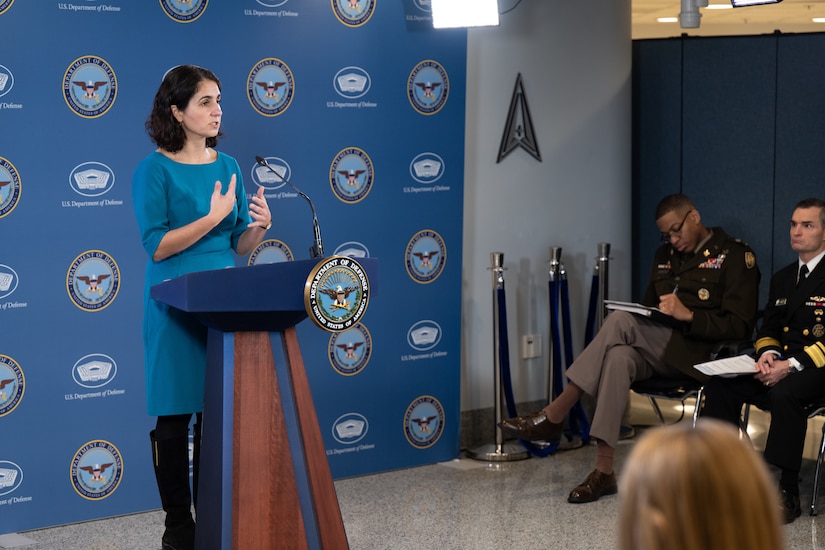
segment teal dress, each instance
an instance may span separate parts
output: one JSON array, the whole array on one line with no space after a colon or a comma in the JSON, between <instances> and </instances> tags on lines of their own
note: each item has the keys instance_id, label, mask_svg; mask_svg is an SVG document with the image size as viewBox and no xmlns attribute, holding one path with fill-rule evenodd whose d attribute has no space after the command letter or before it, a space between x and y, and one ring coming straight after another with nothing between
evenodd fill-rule
<instances>
[{"instance_id":1,"label":"teal dress","mask_svg":"<svg viewBox=\"0 0 825 550\"><path fill-rule=\"evenodd\" d=\"M149 255L145 278L143 335L147 404L148 415L155 416L202 412L206 362L206 328L190 315L151 299L150 286L190 272L235 267L234 250L250 219L240 168L234 158L219 152L215 162L199 165L180 164L155 151L140 162L133 175L132 193L135 212L143 246ZM162 238L168 231L185 225L208 214L215 182L220 180L226 193L232 174L236 175L236 207L218 226L190 247L164 260L154 261L152 257Z\"/></svg>"}]
</instances>

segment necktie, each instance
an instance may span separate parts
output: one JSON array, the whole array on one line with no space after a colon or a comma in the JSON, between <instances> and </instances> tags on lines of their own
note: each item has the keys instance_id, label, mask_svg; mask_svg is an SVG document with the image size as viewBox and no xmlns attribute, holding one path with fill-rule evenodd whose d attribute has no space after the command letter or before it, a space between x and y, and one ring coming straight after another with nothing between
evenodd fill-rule
<instances>
[{"instance_id":1,"label":"necktie","mask_svg":"<svg viewBox=\"0 0 825 550\"><path fill-rule=\"evenodd\" d=\"M808 268L806 264L803 264L799 269L798 277L797 282L797 288L801 283L806 277L808 272Z\"/></svg>"}]
</instances>

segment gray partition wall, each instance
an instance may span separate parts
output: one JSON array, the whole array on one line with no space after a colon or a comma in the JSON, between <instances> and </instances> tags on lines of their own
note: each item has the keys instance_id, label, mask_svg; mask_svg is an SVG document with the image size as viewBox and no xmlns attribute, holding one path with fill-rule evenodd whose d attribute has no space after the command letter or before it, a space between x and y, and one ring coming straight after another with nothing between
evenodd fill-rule
<instances>
[{"instance_id":1,"label":"gray partition wall","mask_svg":"<svg viewBox=\"0 0 825 550\"><path fill-rule=\"evenodd\" d=\"M661 196L673 192L684 192L695 200L707 225L721 225L731 234L746 240L755 249L763 276L759 305L766 299L770 273L794 259L788 243L788 220L795 201L810 196L825 196L822 153L823 137L825 75L818 69L825 50L825 33L802 35L774 35L734 37L688 37L634 42L634 152L633 185L635 195L634 230L634 298L640 298L646 282L651 254L659 239L650 213Z\"/></svg>"},{"instance_id":2,"label":"gray partition wall","mask_svg":"<svg viewBox=\"0 0 825 550\"><path fill-rule=\"evenodd\" d=\"M773 203L775 224L773 257L776 267L781 267L795 258L789 249L787 232L782 229L788 227L789 214L795 203L801 198L809 196L825 197L825 73L822 69L822 61L825 54L825 34L816 33L783 36L778 42L776 141L774 195Z\"/></svg>"},{"instance_id":3,"label":"gray partition wall","mask_svg":"<svg viewBox=\"0 0 825 550\"><path fill-rule=\"evenodd\" d=\"M682 134L682 43L678 40L634 41L633 54L633 130L632 163L633 177L634 209L632 221L633 256L633 285L634 299L638 299L643 295L649 272L650 262L653 251L659 243L659 234L654 224L654 209L661 197L681 190Z\"/></svg>"}]
</instances>

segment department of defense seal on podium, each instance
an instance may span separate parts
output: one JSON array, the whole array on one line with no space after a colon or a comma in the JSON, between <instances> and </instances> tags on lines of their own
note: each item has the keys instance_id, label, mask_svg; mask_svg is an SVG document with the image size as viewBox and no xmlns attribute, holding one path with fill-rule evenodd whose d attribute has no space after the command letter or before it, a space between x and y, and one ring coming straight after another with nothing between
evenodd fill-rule
<instances>
[{"instance_id":1,"label":"department of defense seal on podium","mask_svg":"<svg viewBox=\"0 0 825 550\"><path fill-rule=\"evenodd\" d=\"M332 256L321 260L311 271L305 284L304 301L307 313L316 325L325 330L334 332L347 330L362 319L367 307L369 296L369 284L365 270L358 262L351 258L343 256Z\"/></svg>"}]
</instances>

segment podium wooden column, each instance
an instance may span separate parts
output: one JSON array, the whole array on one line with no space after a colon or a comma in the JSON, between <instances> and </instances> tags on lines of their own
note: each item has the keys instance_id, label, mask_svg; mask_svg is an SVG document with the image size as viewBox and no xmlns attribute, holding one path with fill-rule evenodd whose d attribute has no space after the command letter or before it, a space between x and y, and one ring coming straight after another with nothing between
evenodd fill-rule
<instances>
[{"instance_id":1,"label":"podium wooden column","mask_svg":"<svg viewBox=\"0 0 825 550\"><path fill-rule=\"evenodd\" d=\"M199 474L196 548L205 550L346 549L348 544L294 325L307 317L303 299L304 284L319 260L296 261L191 273L151 287L152 298L195 315L209 329L202 443ZM358 260L367 273L375 269L375 260Z\"/></svg>"}]
</instances>

